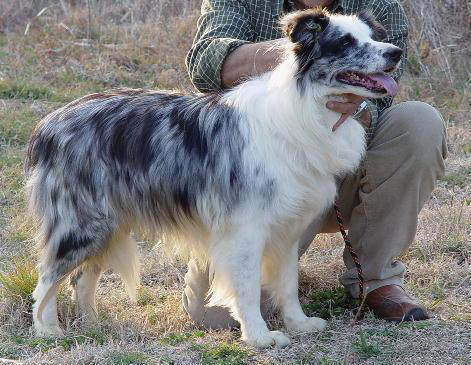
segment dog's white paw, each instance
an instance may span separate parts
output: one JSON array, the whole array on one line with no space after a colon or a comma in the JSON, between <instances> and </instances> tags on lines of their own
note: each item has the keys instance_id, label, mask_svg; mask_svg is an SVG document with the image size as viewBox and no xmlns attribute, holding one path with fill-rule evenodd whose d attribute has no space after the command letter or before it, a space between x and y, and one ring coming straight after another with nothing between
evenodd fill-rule
<instances>
[{"instance_id":1,"label":"dog's white paw","mask_svg":"<svg viewBox=\"0 0 471 365\"><path fill-rule=\"evenodd\" d=\"M289 321L285 324L288 330L292 332L312 333L313 332L323 331L327 327L327 322L321 318L315 317L306 317L305 319L296 321Z\"/></svg>"},{"instance_id":2,"label":"dog's white paw","mask_svg":"<svg viewBox=\"0 0 471 365\"><path fill-rule=\"evenodd\" d=\"M291 343L290 339L286 335L279 331L267 331L257 336L247 336L243 337L243 340L250 345L257 348L265 348L273 346L278 347L284 347L290 345Z\"/></svg>"},{"instance_id":3,"label":"dog's white paw","mask_svg":"<svg viewBox=\"0 0 471 365\"><path fill-rule=\"evenodd\" d=\"M62 337L65 335L64 334L61 328L57 325L46 325L37 323L36 322L34 326L36 335L37 335L41 337Z\"/></svg>"}]
</instances>

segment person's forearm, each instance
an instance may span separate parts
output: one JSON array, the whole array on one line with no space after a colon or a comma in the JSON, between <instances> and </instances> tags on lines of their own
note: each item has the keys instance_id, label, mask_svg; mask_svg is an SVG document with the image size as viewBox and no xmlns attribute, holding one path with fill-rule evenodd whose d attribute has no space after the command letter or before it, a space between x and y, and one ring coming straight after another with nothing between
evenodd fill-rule
<instances>
[{"instance_id":1,"label":"person's forearm","mask_svg":"<svg viewBox=\"0 0 471 365\"><path fill-rule=\"evenodd\" d=\"M228 88L238 84L248 77L255 76L271 70L279 63L283 52L281 48L276 46L279 42L279 40L272 41L269 41L243 45L237 48L226 57L221 72L222 87Z\"/></svg>"}]
</instances>

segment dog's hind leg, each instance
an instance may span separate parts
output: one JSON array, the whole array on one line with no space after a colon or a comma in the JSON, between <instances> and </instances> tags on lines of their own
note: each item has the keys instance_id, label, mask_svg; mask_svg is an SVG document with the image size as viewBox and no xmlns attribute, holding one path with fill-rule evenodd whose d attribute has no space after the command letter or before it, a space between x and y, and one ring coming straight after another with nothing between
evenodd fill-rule
<instances>
[{"instance_id":1,"label":"dog's hind leg","mask_svg":"<svg viewBox=\"0 0 471 365\"><path fill-rule=\"evenodd\" d=\"M77 315L83 323L90 324L98 320L95 299L95 294L98 282L99 279L103 270L102 266L97 262L86 262L74 271L70 277L70 284L72 288L72 295L77 307Z\"/></svg>"},{"instance_id":2,"label":"dog's hind leg","mask_svg":"<svg viewBox=\"0 0 471 365\"><path fill-rule=\"evenodd\" d=\"M49 272L40 274L38 283L33 293L33 297L35 301L33 308L33 317L34 327L38 335L53 336L62 336L63 332L60 328L57 313L57 291L60 281L53 273Z\"/></svg>"},{"instance_id":3,"label":"dog's hind leg","mask_svg":"<svg viewBox=\"0 0 471 365\"><path fill-rule=\"evenodd\" d=\"M57 311L56 296L58 287L61 281L66 278L69 273L88 259L98 255L103 250L109 236L109 226L95 223L80 227L64 220L61 225L57 224L49 230L49 235L42 247L42 253L39 266L39 277L37 286L33 294L35 302L33 306L33 318L34 326L38 334L59 336L62 332L59 326Z\"/></svg>"},{"instance_id":4,"label":"dog's hind leg","mask_svg":"<svg viewBox=\"0 0 471 365\"><path fill-rule=\"evenodd\" d=\"M307 317L304 313L300 304L298 294L298 242L294 242L284 254L279 254L271 255L266 259L270 260L268 273L267 288L276 304L280 309L286 327L289 331L300 332L309 332L322 331L326 326L326 321L320 318L314 317Z\"/></svg>"},{"instance_id":5,"label":"dog's hind leg","mask_svg":"<svg viewBox=\"0 0 471 365\"><path fill-rule=\"evenodd\" d=\"M33 293L33 298L35 301L33 305L33 319L34 327L38 335L53 336L58 336L62 335L62 331L59 326L57 311L57 291L60 284L65 278L76 266L75 261L63 258L58 258L46 246L40 261L38 283Z\"/></svg>"},{"instance_id":6,"label":"dog's hind leg","mask_svg":"<svg viewBox=\"0 0 471 365\"><path fill-rule=\"evenodd\" d=\"M261 280L261 262L266 236L260 226L252 226L238 229L233 229L233 233L222 238L209 251L210 269L213 275L212 288L212 294L209 305L224 303L229 306L234 317L241 325L242 339L251 345L260 348L268 347L274 345L281 347L291 344L289 338L279 331L269 331L266 324L261 315L260 308Z\"/></svg>"},{"instance_id":7,"label":"dog's hind leg","mask_svg":"<svg viewBox=\"0 0 471 365\"><path fill-rule=\"evenodd\" d=\"M128 232L121 231L114 234L110 239L107 250L104 253L102 257L103 266L105 269L110 268L115 272L120 274L123 281L127 293L132 300L136 302L136 290L139 284L140 279L139 274L139 258L137 244Z\"/></svg>"},{"instance_id":8,"label":"dog's hind leg","mask_svg":"<svg viewBox=\"0 0 471 365\"><path fill-rule=\"evenodd\" d=\"M73 298L76 302L78 315L83 322L89 324L97 321L97 312L95 299L95 295L98 282L102 272L110 268L121 275L123 281L128 294L134 301L136 296L136 288L139 282L139 263L137 251L137 245L134 239L127 233L118 232L112 235L106 244L106 248L101 255L90 258L79 267L70 277L70 283L73 289Z\"/></svg>"}]
</instances>

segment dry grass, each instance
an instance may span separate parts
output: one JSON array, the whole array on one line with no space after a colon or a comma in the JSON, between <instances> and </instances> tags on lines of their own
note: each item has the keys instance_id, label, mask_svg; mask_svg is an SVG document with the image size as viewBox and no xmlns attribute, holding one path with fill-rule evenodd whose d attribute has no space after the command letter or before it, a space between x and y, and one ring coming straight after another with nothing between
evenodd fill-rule
<instances>
[{"instance_id":1,"label":"dry grass","mask_svg":"<svg viewBox=\"0 0 471 365\"><path fill-rule=\"evenodd\" d=\"M466 0L429 1L402 1L412 21L410 65L401 85L399 100L416 99L431 103L442 112L447 126L450 154L447 163L447 177L442 180L421 213L417 236L412 248L401 258L408 265L407 288L427 305L435 319L423 323L396 325L377 320L370 315L351 327L353 305L338 287L338 278L344 269L341 257L343 246L339 235L318 236L313 246L301 260L301 298L307 312L329 318L329 329L322 334L293 337L293 345L289 349L256 351L243 346L236 331L207 332L199 330L189 321L180 304L184 263L169 263L158 246L140 242L143 261L142 281L137 304L130 303L117 275L107 271L100 282L98 290L99 324L94 328L85 329L77 326L68 290L64 287L59 300L59 316L68 336L58 340L34 338L31 329L30 294L35 282L33 237L34 232L27 218L23 193L22 163L25 145L35 121L63 103L86 93L118 86L190 89L182 61L193 36L199 1L138 0L104 1L88 0L50 1L15 0L0 2L0 364L10 360L25 364L204 364L470 364L471 322L471 154L470 27L471 7ZM280 326L279 318L273 318L270 325Z\"/></svg>"}]
</instances>

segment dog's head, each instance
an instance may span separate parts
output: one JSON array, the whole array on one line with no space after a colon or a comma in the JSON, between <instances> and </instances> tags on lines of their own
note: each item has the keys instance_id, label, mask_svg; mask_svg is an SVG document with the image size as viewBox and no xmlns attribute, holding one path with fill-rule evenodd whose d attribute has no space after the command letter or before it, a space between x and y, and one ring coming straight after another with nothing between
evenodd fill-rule
<instances>
[{"instance_id":1,"label":"dog's head","mask_svg":"<svg viewBox=\"0 0 471 365\"><path fill-rule=\"evenodd\" d=\"M402 53L401 49L391 44L381 42L386 36L386 32L382 25L376 21L368 11L352 16L332 15L320 10L306 10L292 13L282 18L281 23L283 31L293 45L292 49L297 63L297 70L296 75L299 87L303 89L310 84L321 84L329 88L332 93L351 93L372 98L377 98L389 95L394 96L398 89L397 83L388 74L396 69L399 65Z\"/></svg>"}]
</instances>

